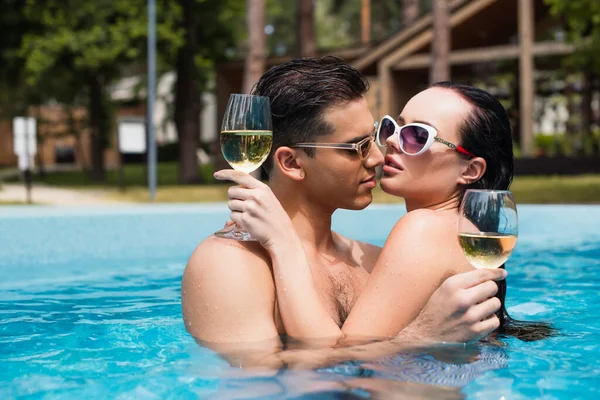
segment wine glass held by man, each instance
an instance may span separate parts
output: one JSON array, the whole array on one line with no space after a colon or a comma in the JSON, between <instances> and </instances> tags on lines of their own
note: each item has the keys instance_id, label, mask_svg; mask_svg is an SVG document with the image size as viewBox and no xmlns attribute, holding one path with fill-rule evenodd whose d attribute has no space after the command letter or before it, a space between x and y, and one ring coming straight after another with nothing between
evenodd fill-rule
<instances>
[{"instance_id":1,"label":"wine glass held by man","mask_svg":"<svg viewBox=\"0 0 600 400\"><path fill-rule=\"evenodd\" d=\"M228 105L223 119L220 140L222 153L225 159L233 169L249 173L259 168L268 156L272 145L272 120L270 104L268 97L243 94L232 94L229 99ZM218 237L244 241L254 240L248 233L240 230L236 225L232 223L214 234Z\"/></svg>"}]
</instances>

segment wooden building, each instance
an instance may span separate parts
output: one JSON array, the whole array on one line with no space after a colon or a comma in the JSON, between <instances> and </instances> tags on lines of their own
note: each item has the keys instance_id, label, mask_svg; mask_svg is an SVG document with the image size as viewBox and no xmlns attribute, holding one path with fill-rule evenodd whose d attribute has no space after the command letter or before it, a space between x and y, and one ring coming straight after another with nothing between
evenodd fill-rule
<instances>
[{"instance_id":1,"label":"wooden building","mask_svg":"<svg viewBox=\"0 0 600 400\"><path fill-rule=\"evenodd\" d=\"M559 68L561 58L573 51L573 47L561 40L561 25L550 15L548 7L543 0L450 0L451 51L449 57L452 79L461 82L472 83L479 65L503 61L507 70L513 69L519 77L518 93L520 106L517 114L522 156L534 156L534 73L536 64L551 69ZM431 14L426 14L404 29L378 44L351 49L325 53L343 57L368 77L372 87L368 99L373 115L378 118L386 114L397 115L407 100L427 86L429 77L431 43L433 36L433 19ZM219 66L217 73L217 95L218 121L222 118L230 93L240 92L243 73L243 62L230 62ZM267 68L288 59L274 58L267 61Z\"/></svg>"},{"instance_id":2,"label":"wooden building","mask_svg":"<svg viewBox=\"0 0 600 400\"><path fill-rule=\"evenodd\" d=\"M565 42L561 24L552 17L544 0L448 0L450 4L451 50L449 57L452 79L464 83L476 83L476 78L489 72L488 65L494 65L494 72L501 70L509 71L519 78L514 91L518 97L515 102L518 106L511 115L523 156L534 156L534 117L535 75L541 70L558 70L562 58L573 51L573 47ZM373 115L378 118L385 114L397 115L408 99L428 85L431 43L433 35L433 19L431 14L425 14L404 29L381 42L333 51L321 52L320 55L337 55L351 63L367 76L371 84L371 89L367 96ZM41 134L52 131L47 140L40 143L39 153L45 165L56 163L61 147L75 148L75 164L86 165L89 159L87 130L81 127L78 142L65 125L65 110L59 106L43 106L31 110L31 117L37 113L50 123L38 128ZM221 62L216 69L216 111L210 128L217 130L220 125L230 93L241 93L244 61ZM0 121L0 166L15 166L17 161L12 150L12 132L11 121ZM119 108L118 115L144 115L144 104L134 109ZM114 164L117 156L113 147L106 150L105 158L107 166ZM274 57L267 60L267 69L292 58ZM218 137L218 132L211 132L210 137ZM212 151L219 153L218 143ZM86 111L78 111L82 118Z\"/></svg>"}]
</instances>

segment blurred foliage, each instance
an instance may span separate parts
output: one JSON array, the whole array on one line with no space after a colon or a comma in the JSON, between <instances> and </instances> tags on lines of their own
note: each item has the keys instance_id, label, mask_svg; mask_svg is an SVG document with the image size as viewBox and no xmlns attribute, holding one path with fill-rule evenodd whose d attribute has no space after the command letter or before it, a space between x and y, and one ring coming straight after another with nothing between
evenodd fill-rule
<instances>
[{"instance_id":1,"label":"blurred foliage","mask_svg":"<svg viewBox=\"0 0 600 400\"><path fill-rule=\"evenodd\" d=\"M512 185L511 190L519 204L532 203L540 204L547 203L593 203L600 204L600 175L579 175L577 176L552 176L544 177L516 176ZM127 187L124 193L118 193L118 171L111 171L107 173L107 182L102 185L92 183L87 176L80 171L60 172L48 172L44 178L37 176L36 181L68 188L92 188L96 190L105 189L113 191L115 199L127 201L142 202L148 202L148 193L146 187L145 165L125 165L124 175ZM228 183L206 185L177 185L177 163L159 163L157 171L159 184L156 201L161 202L197 202L226 201L227 195ZM378 187L373 191L374 203L403 203L402 198L385 193ZM200 166L200 173L207 177L207 181L214 182L212 178L213 166L209 165Z\"/></svg>"},{"instance_id":2,"label":"blurred foliage","mask_svg":"<svg viewBox=\"0 0 600 400\"><path fill-rule=\"evenodd\" d=\"M36 174L33 177L33 181L37 183L42 183L47 185L76 188L109 188L111 187L118 188L120 181L118 169L107 171L105 182L100 183L92 181L88 175L79 170L46 172L44 175ZM125 164L123 170L124 181L127 187L139 187L143 188L147 187L146 164ZM159 186L169 186L178 185L178 166L176 162L162 162L157 164L157 180ZM213 175L215 170L212 164L199 165L199 174L208 181L215 182ZM17 182L20 178L17 176L5 179L5 182Z\"/></svg>"},{"instance_id":3,"label":"blurred foliage","mask_svg":"<svg viewBox=\"0 0 600 400\"><path fill-rule=\"evenodd\" d=\"M551 8L551 14L563 20L568 30L567 35L568 40L578 46L578 51L568 58L568 62L569 66L575 69L591 69L596 71L600 71L600 1L596 0L546 0L546 2Z\"/></svg>"}]
</instances>

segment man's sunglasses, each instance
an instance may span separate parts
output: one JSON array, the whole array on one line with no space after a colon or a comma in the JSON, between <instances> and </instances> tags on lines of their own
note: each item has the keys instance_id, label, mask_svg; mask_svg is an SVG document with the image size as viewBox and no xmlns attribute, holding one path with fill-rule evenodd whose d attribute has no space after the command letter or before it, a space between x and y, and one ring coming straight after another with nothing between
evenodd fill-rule
<instances>
[{"instance_id":1,"label":"man's sunglasses","mask_svg":"<svg viewBox=\"0 0 600 400\"><path fill-rule=\"evenodd\" d=\"M386 147L388 139L398 132L398 141L400 149L407 155L415 156L422 154L430 148L434 141L441 143L453 149L462 154L472 157L477 157L462 147L451 143L438 137L436 129L428 125L420 123L410 123L400 127L393 118L387 115L382 118L376 136L376 141L380 147Z\"/></svg>"},{"instance_id":2,"label":"man's sunglasses","mask_svg":"<svg viewBox=\"0 0 600 400\"><path fill-rule=\"evenodd\" d=\"M374 131L372 135L364 138L358 142L354 143L300 143L290 146L296 148L320 148L341 149L345 150L356 151L360 157L361 161L365 159L370 155L371 143L375 140L378 124L379 123L375 122L374 127Z\"/></svg>"}]
</instances>

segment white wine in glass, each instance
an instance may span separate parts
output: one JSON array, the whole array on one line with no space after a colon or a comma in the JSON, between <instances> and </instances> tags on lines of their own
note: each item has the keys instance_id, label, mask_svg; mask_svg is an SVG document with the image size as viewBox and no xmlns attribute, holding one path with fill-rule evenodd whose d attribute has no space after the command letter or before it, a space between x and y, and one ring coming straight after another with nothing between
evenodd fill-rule
<instances>
[{"instance_id":1,"label":"white wine in glass","mask_svg":"<svg viewBox=\"0 0 600 400\"><path fill-rule=\"evenodd\" d=\"M504 264L510 256L517 242L518 230L518 218L516 204L510 191L490 190L475 190L471 189L466 191L459 211L458 230L458 240L468 261L476 268L497 268Z\"/></svg>"},{"instance_id":2,"label":"white wine in glass","mask_svg":"<svg viewBox=\"0 0 600 400\"><path fill-rule=\"evenodd\" d=\"M222 124L220 139L222 153L225 159L233 169L249 173L259 168L269 155L272 144L272 121L269 97L241 94L231 94ZM255 240L249 233L241 230L237 225L233 224L215 233L215 236L243 241L250 241Z\"/></svg>"}]
</instances>

